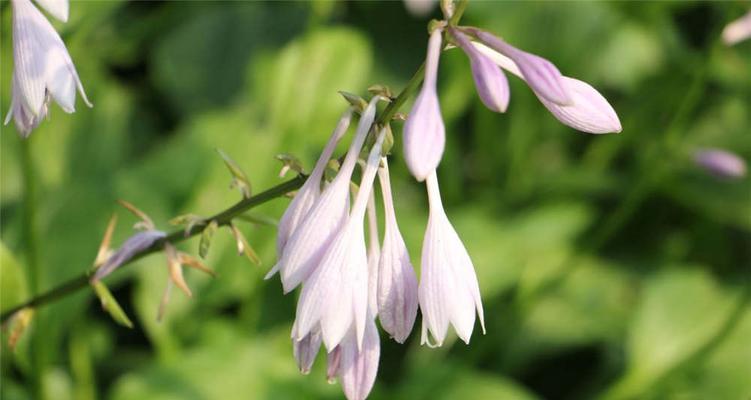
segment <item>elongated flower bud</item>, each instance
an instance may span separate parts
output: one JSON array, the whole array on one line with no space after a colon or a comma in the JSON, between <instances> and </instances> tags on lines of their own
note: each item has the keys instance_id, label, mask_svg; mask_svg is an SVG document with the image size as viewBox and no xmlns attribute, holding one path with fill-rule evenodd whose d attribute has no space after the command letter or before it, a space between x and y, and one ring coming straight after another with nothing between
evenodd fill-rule
<instances>
[{"instance_id":1,"label":"elongated flower bud","mask_svg":"<svg viewBox=\"0 0 751 400\"><path fill-rule=\"evenodd\" d=\"M475 320L475 311L479 315L480 323L485 333L482 303L477 280L472 262L464 246L443 210L436 176L434 172L427 178L427 183L430 207L430 214L423 244L422 256L421 279L419 289L419 299L423 320L421 344L441 346L445 338L449 324L453 325L457 334L465 343L469 343ZM428 331L436 342L432 344L428 336Z\"/></svg>"},{"instance_id":2,"label":"elongated flower bud","mask_svg":"<svg viewBox=\"0 0 751 400\"><path fill-rule=\"evenodd\" d=\"M734 153L719 149L704 149L696 152L694 156L695 163L704 169L717 177L731 179L738 179L746 176L746 164L744 160Z\"/></svg>"},{"instance_id":3,"label":"elongated flower bud","mask_svg":"<svg viewBox=\"0 0 751 400\"><path fill-rule=\"evenodd\" d=\"M443 154L445 143L445 128L440 109L436 88L438 64L441 50L441 31L436 28L430 36L425 67L425 79L421 90L408 116L403 128L405 160L412 175L419 181L423 181L431 172L437 168Z\"/></svg>"},{"instance_id":4,"label":"elongated flower bud","mask_svg":"<svg viewBox=\"0 0 751 400\"><path fill-rule=\"evenodd\" d=\"M385 130L382 130L370 152L357 195L351 213L344 226L335 236L320 260L320 266L316 268L304 285L298 303L296 315L294 338L301 341L316 325L320 324L324 345L330 351L338 345L349 330L354 327L358 348L362 344L368 308L368 266L364 236L364 214L378 165Z\"/></svg>"},{"instance_id":5,"label":"elongated flower bud","mask_svg":"<svg viewBox=\"0 0 751 400\"><path fill-rule=\"evenodd\" d=\"M106 260L102 266L98 268L92 280L98 280L102 279L127 262L136 255L152 246L155 241L165 238L167 233L155 230L138 232L126 240L120 248Z\"/></svg>"},{"instance_id":6,"label":"elongated flower bud","mask_svg":"<svg viewBox=\"0 0 751 400\"><path fill-rule=\"evenodd\" d=\"M585 82L572 78L563 76L562 81L571 98L571 105L562 105L551 102L535 91L538 98L545 107L562 123L580 131L594 134L615 133L622 131L622 127L616 112L604 97L595 89ZM478 50L493 60L496 64L520 78L525 79L519 67L509 58L480 43L473 43Z\"/></svg>"},{"instance_id":7,"label":"elongated flower bud","mask_svg":"<svg viewBox=\"0 0 751 400\"><path fill-rule=\"evenodd\" d=\"M376 95L361 116L354 139L336 178L328 185L287 242L277 266L273 267L280 271L284 292L288 293L308 277L319 264L321 259L332 239L345 222L348 211L348 196L349 184L358 156L375 116L376 104L380 98Z\"/></svg>"},{"instance_id":8,"label":"elongated flower bud","mask_svg":"<svg viewBox=\"0 0 751 400\"><path fill-rule=\"evenodd\" d=\"M549 61L536 55L523 51L512 46L501 39L489 33L479 30L473 30L478 38L488 46L498 52L510 58L518 67L528 85L540 96L548 101L560 105L569 105L573 102L567 88L562 81L562 76L558 69Z\"/></svg>"},{"instance_id":9,"label":"elongated flower bud","mask_svg":"<svg viewBox=\"0 0 751 400\"><path fill-rule=\"evenodd\" d=\"M377 298L378 302L379 318L382 327L387 332L399 343L403 343L411 332L416 316L418 307L417 280L405 243L398 227L393 202L387 159L383 157L381 161L382 167L379 171L379 176L382 190L385 213L385 231L379 266Z\"/></svg>"},{"instance_id":10,"label":"elongated flower bud","mask_svg":"<svg viewBox=\"0 0 751 400\"><path fill-rule=\"evenodd\" d=\"M321 346L321 335L319 329L314 329L307 335L303 339L298 341L293 338L293 354L296 360L299 369L302 374L307 375L310 371Z\"/></svg>"},{"instance_id":11,"label":"elongated flower bud","mask_svg":"<svg viewBox=\"0 0 751 400\"><path fill-rule=\"evenodd\" d=\"M499 67L490 59L481 53L474 47L469 39L460 31L452 28L451 32L458 44L470 59L472 73L477 92L484 105L491 110L497 112L505 112L508 106L510 94L509 84L505 75Z\"/></svg>"},{"instance_id":12,"label":"elongated flower bud","mask_svg":"<svg viewBox=\"0 0 751 400\"><path fill-rule=\"evenodd\" d=\"M92 106L86 97L81 82L63 41L43 14L28 0L12 0L13 18L13 53L14 57L13 90L10 110L5 120L6 125L9 121L12 114L20 134L26 138L47 113L47 106L51 96L65 112L72 113L75 109L76 90L79 91L85 103L90 107Z\"/></svg>"},{"instance_id":13,"label":"elongated flower bud","mask_svg":"<svg viewBox=\"0 0 751 400\"><path fill-rule=\"evenodd\" d=\"M338 143L349 127L352 115L352 109L348 108L341 117L327 144L316 163L315 167L288 207L281 219L278 226L277 247L277 253L280 258L287 241L318 198L321 196L321 180L327 164L333 153ZM276 271L276 269L272 269L265 279L269 279Z\"/></svg>"},{"instance_id":14,"label":"elongated flower bud","mask_svg":"<svg viewBox=\"0 0 751 400\"><path fill-rule=\"evenodd\" d=\"M364 340L361 347L358 347L356 339L351 332L339 346L336 361L336 374L340 379L343 391L348 400L362 400L366 399L374 384L378 369L380 354L380 342L377 329L374 321L371 317L366 325Z\"/></svg>"}]
</instances>

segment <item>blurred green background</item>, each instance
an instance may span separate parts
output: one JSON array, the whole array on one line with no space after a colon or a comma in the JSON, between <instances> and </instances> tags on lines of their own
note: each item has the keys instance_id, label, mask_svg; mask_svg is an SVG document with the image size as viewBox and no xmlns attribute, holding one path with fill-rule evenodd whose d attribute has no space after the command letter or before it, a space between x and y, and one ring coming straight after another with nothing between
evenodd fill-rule
<instances>
[{"instance_id":1,"label":"blurred green background","mask_svg":"<svg viewBox=\"0 0 751 400\"><path fill-rule=\"evenodd\" d=\"M622 399L627 398L750 399L751 393L751 309L748 305L751 258L751 180L719 181L691 163L691 152L703 146L723 147L751 160L751 41L727 48L718 41L721 28L751 7L749 2L472 2L462 22L492 30L517 46L552 60L564 74L590 82L610 100L624 124L621 135L582 135L558 123L520 80L511 77L512 97L506 115L486 111L475 94L467 58L455 49L441 59L439 87L449 142L439 172L446 209L475 262L485 307L487 336L476 331L469 346L451 341L439 350L419 346L419 323L405 346L383 336L380 372L372 399ZM111 213L120 215L114 245L131 235L134 219L114 202L125 198L150 214L162 229L178 214L210 215L238 201L238 193L227 188L230 178L214 148L223 149L245 169L257 193L280 182L276 153L295 153L309 170L345 106L338 89L365 95L367 86L382 82L397 92L423 60L429 17L410 16L402 2L172 2L72 1L69 23L54 22L70 51L94 108L88 110L79 100L76 114L66 115L56 106L27 143L32 154L36 249L41 274L36 290L45 290L89 268ZM191 270L186 274L194 299L174 290L164 322L156 323L156 312L167 278L164 255L152 255L112 275L106 281L136 327L120 328L102 311L92 291L86 290L39 311L14 353L2 342L2 399L48 398L53 399L297 399L342 397L339 386L325 383L325 360L320 357L309 377L297 373L289 338L296 295L283 296L278 280L261 280L275 260L275 228L239 223L264 262L261 268L236 255L229 231L218 231L206 262L220 274L215 280ZM2 246L0 250L2 310L33 293L27 274L32 253L27 240L21 142L11 125L0 134ZM398 136L391 176L398 194L397 215L416 266L427 216L425 189L406 173ZM2 2L2 111L9 106L12 52L9 2ZM278 219L289 200L279 199L255 210ZM179 246L196 255L197 238Z\"/></svg>"}]
</instances>

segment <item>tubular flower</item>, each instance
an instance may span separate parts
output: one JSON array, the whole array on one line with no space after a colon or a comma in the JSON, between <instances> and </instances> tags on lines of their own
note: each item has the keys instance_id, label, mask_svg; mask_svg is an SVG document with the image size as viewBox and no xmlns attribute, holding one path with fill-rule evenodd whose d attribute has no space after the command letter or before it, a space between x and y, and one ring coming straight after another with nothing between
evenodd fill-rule
<instances>
[{"instance_id":1,"label":"tubular flower","mask_svg":"<svg viewBox=\"0 0 751 400\"><path fill-rule=\"evenodd\" d=\"M75 111L76 89L87 106L92 107L86 96L77 72L63 41L43 14L28 0L12 0L12 19L14 70L12 80L12 94L11 105L4 123L8 124L12 116L21 137L27 137L47 115L50 99L54 99L65 112L70 113ZM40 3L58 18L67 19L67 2L48 0Z\"/></svg>"},{"instance_id":2,"label":"tubular flower","mask_svg":"<svg viewBox=\"0 0 751 400\"><path fill-rule=\"evenodd\" d=\"M280 221L278 226L277 249L277 254L282 255L287 241L295 231L301 221L321 195L321 182L326 166L334 151L338 143L349 127L352 115L352 110L350 107L342 116L318 160L313 170L303 185L297 192L294 198L290 203ZM270 278L278 270L272 269L266 277L266 279Z\"/></svg>"},{"instance_id":3,"label":"tubular flower","mask_svg":"<svg viewBox=\"0 0 751 400\"><path fill-rule=\"evenodd\" d=\"M580 131L596 134L621 132L622 127L616 112L604 97L595 89L585 82L572 78L560 75L558 71L550 62L539 57L516 49L500 39L486 32L471 29L483 43L472 42L474 46L483 54L490 58L499 66L526 81L544 106L560 121L564 124Z\"/></svg>"},{"instance_id":4,"label":"tubular flower","mask_svg":"<svg viewBox=\"0 0 751 400\"><path fill-rule=\"evenodd\" d=\"M362 345L368 308L368 263L365 245L364 230L364 214L380 158L380 153L385 131L382 130L370 152L353 208L346 222L326 248L318 266L304 284L298 303L293 337L300 341L320 324L324 344L329 351L333 350L342 340L349 330L354 328L358 350Z\"/></svg>"},{"instance_id":5,"label":"tubular flower","mask_svg":"<svg viewBox=\"0 0 751 400\"><path fill-rule=\"evenodd\" d=\"M320 329L316 328L309 333L301 340L295 340L293 337L293 354L296 360L301 373L306 375L310 373L311 368L320 349L321 343L321 336Z\"/></svg>"},{"instance_id":6,"label":"tubular flower","mask_svg":"<svg viewBox=\"0 0 751 400\"><path fill-rule=\"evenodd\" d=\"M466 53L470 60L472 73L477 92L484 105L493 111L498 112L505 112L509 102L510 93L508 81L505 75L499 67L489 58L480 52L474 47L469 39L460 31L455 29L451 29L451 33L457 41L458 45Z\"/></svg>"},{"instance_id":7,"label":"tubular flower","mask_svg":"<svg viewBox=\"0 0 751 400\"><path fill-rule=\"evenodd\" d=\"M744 160L734 153L719 149L704 149L696 152L694 156L695 163L710 173L720 178L737 179L744 177L746 174L746 164Z\"/></svg>"},{"instance_id":8,"label":"tubular flower","mask_svg":"<svg viewBox=\"0 0 751 400\"><path fill-rule=\"evenodd\" d=\"M425 76L423 85L408 116L403 128L405 161L412 175L419 181L425 180L429 173L436 169L443 154L445 143L445 129L441 114L436 88L438 64L441 50L441 30L435 29L430 36L425 65Z\"/></svg>"},{"instance_id":9,"label":"tubular flower","mask_svg":"<svg viewBox=\"0 0 751 400\"><path fill-rule=\"evenodd\" d=\"M336 233L345 222L348 211L348 196L349 184L358 156L375 116L375 107L380 98L376 95L361 116L354 140L336 177L326 188L307 214L302 220L287 242L278 262L274 269L280 271L284 292L288 293L296 287L310 275L319 264L321 259Z\"/></svg>"},{"instance_id":10,"label":"tubular flower","mask_svg":"<svg viewBox=\"0 0 751 400\"><path fill-rule=\"evenodd\" d=\"M465 343L469 343L475 320L475 311L479 316L483 332L485 332L482 304L477 280L472 262L464 246L443 210L436 176L433 172L427 180L430 213L422 250L421 279L419 289L419 302L423 317L421 343L430 346L441 346L446 336L449 324L453 325L457 334ZM428 334L429 332L435 343L431 343Z\"/></svg>"},{"instance_id":11,"label":"tubular flower","mask_svg":"<svg viewBox=\"0 0 751 400\"><path fill-rule=\"evenodd\" d=\"M378 271L377 295L379 318L383 329L387 332L399 343L403 343L410 334L416 317L418 305L417 286L417 279L404 241L397 223L393 202L387 159L385 157L381 159L382 168L378 171L382 190L385 213L385 231Z\"/></svg>"},{"instance_id":12,"label":"tubular flower","mask_svg":"<svg viewBox=\"0 0 751 400\"><path fill-rule=\"evenodd\" d=\"M365 400L372 389L377 373L380 355L380 342L377 328L374 321L371 317L366 324L364 340L361 347L358 347L354 332L350 331L344 339L328 356L328 362L327 375L330 382L335 378L339 376L344 393L348 400Z\"/></svg>"}]
</instances>

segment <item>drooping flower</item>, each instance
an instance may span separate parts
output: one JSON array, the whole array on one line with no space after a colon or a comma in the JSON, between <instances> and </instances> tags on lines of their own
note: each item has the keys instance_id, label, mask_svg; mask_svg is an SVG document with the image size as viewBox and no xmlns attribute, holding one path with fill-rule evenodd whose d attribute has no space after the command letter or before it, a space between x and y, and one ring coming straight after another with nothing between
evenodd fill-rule
<instances>
[{"instance_id":1,"label":"drooping flower","mask_svg":"<svg viewBox=\"0 0 751 400\"><path fill-rule=\"evenodd\" d=\"M404 241L397 223L394 207L387 160L384 156L381 160L382 168L378 172L381 185L385 214L385 231L378 271L377 298L378 302L379 318L382 327L387 332L399 343L403 343L409 335L414 324L418 308L417 279Z\"/></svg>"},{"instance_id":2,"label":"drooping flower","mask_svg":"<svg viewBox=\"0 0 751 400\"><path fill-rule=\"evenodd\" d=\"M375 201L375 190L371 190L369 196L367 205L368 231L368 246L367 251L368 273L368 312L375 317L378 313L377 296L377 290L379 271L379 264L381 253L377 216Z\"/></svg>"},{"instance_id":3,"label":"drooping flower","mask_svg":"<svg viewBox=\"0 0 751 400\"><path fill-rule=\"evenodd\" d=\"M751 38L751 10L743 16L735 20L729 24L723 29L722 36L724 43L728 45L733 45L745 40Z\"/></svg>"},{"instance_id":4,"label":"drooping flower","mask_svg":"<svg viewBox=\"0 0 751 400\"><path fill-rule=\"evenodd\" d=\"M327 378L332 382L335 377L339 377L344 393L348 400L364 400L370 392L374 384L378 369L380 354L380 342L378 332L373 318L370 318L366 324L364 340L360 348L357 343L356 336L352 330L334 350L329 353L328 358Z\"/></svg>"},{"instance_id":5,"label":"drooping flower","mask_svg":"<svg viewBox=\"0 0 751 400\"><path fill-rule=\"evenodd\" d=\"M300 341L320 324L324 344L329 351L333 350L342 340L349 330L354 328L358 348L361 348L368 311L369 288L368 283L368 263L365 245L364 228L364 219L366 207L378 165L385 130L381 130L375 143L371 149L354 204L349 217L328 246L320 260L319 265L305 282L298 302L293 337Z\"/></svg>"},{"instance_id":6,"label":"drooping flower","mask_svg":"<svg viewBox=\"0 0 751 400\"><path fill-rule=\"evenodd\" d=\"M321 346L321 336L320 329L315 328L301 340L292 339L293 345L293 354L301 373L306 375L309 373ZM293 332L296 330L293 326Z\"/></svg>"},{"instance_id":7,"label":"drooping flower","mask_svg":"<svg viewBox=\"0 0 751 400\"><path fill-rule=\"evenodd\" d=\"M503 41L501 45L496 44L496 48L490 48L488 43L473 42L474 46L483 54L490 58L499 66L526 81L543 104L556 118L564 124L580 131L594 134L613 133L621 132L622 127L616 112L604 97L595 89L585 82L570 77L562 76L556 79L552 78L555 74L551 68L552 64L541 63L539 70L550 74L528 72L535 61L544 60L536 56L515 49ZM551 100L550 93L562 91L567 94L569 101L565 103L561 103ZM477 30L472 30L484 41L494 37L488 33ZM499 49L503 49L517 58L512 60L511 55L502 53ZM549 84L545 90L546 84L557 80L559 84ZM535 85L531 83L530 79L534 79ZM524 64L527 72L521 68ZM524 53L521 57L518 52Z\"/></svg>"},{"instance_id":8,"label":"drooping flower","mask_svg":"<svg viewBox=\"0 0 751 400\"><path fill-rule=\"evenodd\" d=\"M423 243L422 253L421 274L419 289L419 301L423 319L421 343L431 346L441 346L446 336L449 324L453 325L457 334L465 343L469 343L475 320L475 311L479 316L483 332L485 332L483 311L478 283L472 262L464 246L446 215L441 202L436 173L428 175L427 183L429 202L429 219ZM431 343L428 332L435 342Z\"/></svg>"},{"instance_id":9,"label":"drooping flower","mask_svg":"<svg viewBox=\"0 0 751 400\"><path fill-rule=\"evenodd\" d=\"M348 212L348 194L350 181L358 156L375 116L376 104L380 98L376 95L362 114L354 138L343 163L337 175L332 182L328 185L307 214L298 225L287 242L278 262L274 269L279 270L285 294L290 292L308 277L319 264L332 239L344 223Z\"/></svg>"},{"instance_id":10,"label":"drooping flower","mask_svg":"<svg viewBox=\"0 0 751 400\"><path fill-rule=\"evenodd\" d=\"M734 153L719 149L703 149L698 151L694 155L694 159L695 163L709 172L718 177L730 179L738 179L746 176L746 164L744 160Z\"/></svg>"},{"instance_id":11,"label":"drooping flower","mask_svg":"<svg viewBox=\"0 0 751 400\"><path fill-rule=\"evenodd\" d=\"M445 144L445 128L441 114L436 85L437 81L437 73L442 40L440 28L432 32L430 36L425 64L425 76L422 88L418 95L403 127L403 135L405 160L412 175L419 181L425 180L429 173L437 168L443 153Z\"/></svg>"},{"instance_id":12,"label":"drooping flower","mask_svg":"<svg viewBox=\"0 0 751 400\"><path fill-rule=\"evenodd\" d=\"M7 125L12 115L21 137L27 137L47 114L50 98L54 99L66 113L75 112L76 89L87 106L92 107L86 96L78 74L63 41L43 14L28 0L12 0L13 15L12 20L14 67L12 82L12 96L10 109L4 121ZM56 16L62 16L67 7L58 6L50 8ZM52 5L52 0L41 4Z\"/></svg>"},{"instance_id":13,"label":"drooping flower","mask_svg":"<svg viewBox=\"0 0 751 400\"><path fill-rule=\"evenodd\" d=\"M338 143L349 127L352 115L352 109L349 107L341 117L329 140L306 181L298 191L286 210L281 219L278 226L277 247L277 253L280 257L288 240L297 228L299 224L319 197L321 194L321 182L326 166L334 151ZM269 279L277 270L273 268L265 278Z\"/></svg>"},{"instance_id":14,"label":"drooping flower","mask_svg":"<svg viewBox=\"0 0 751 400\"><path fill-rule=\"evenodd\" d=\"M498 112L505 112L509 102L510 93L508 81L505 75L499 67L490 59L475 48L469 39L460 31L456 29L451 29L451 33L456 40L460 48L466 53L470 60L472 73L477 92L484 105L493 111Z\"/></svg>"}]
</instances>

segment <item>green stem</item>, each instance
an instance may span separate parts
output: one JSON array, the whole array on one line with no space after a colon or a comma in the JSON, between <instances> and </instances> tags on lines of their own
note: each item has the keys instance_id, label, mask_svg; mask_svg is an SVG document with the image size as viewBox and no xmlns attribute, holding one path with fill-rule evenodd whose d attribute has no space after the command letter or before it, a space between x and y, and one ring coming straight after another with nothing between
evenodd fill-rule
<instances>
[{"instance_id":1,"label":"green stem","mask_svg":"<svg viewBox=\"0 0 751 400\"><path fill-rule=\"evenodd\" d=\"M27 274L29 281L30 290L32 294L38 294L40 286L40 272L38 258L38 237L36 211L36 189L34 183L34 167L31 152L31 139L20 140L21 150L21 162L23 193L23 212L22 216L23 226L23 236L25 247L25 251Z\"/></svg>"}]
</instances>

